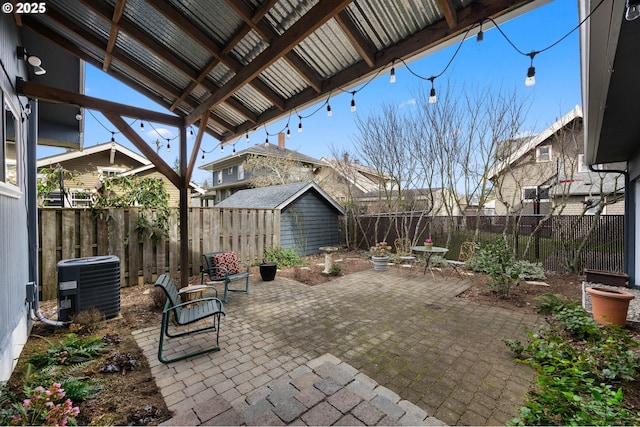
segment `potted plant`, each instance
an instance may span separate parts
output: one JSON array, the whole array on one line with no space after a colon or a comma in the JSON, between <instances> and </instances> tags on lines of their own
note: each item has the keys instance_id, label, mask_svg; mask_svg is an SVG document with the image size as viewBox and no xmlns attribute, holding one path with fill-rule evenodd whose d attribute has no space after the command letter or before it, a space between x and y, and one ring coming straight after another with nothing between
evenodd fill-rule
<instances>
[{"instance_id":1,"label":"potted plant","mask_svg":"<svg viewBox=\"0 0 640 427\"><path fill-rule=\"evenodd\" d=\"M371 256L374 266L374 271L386 271L388 267L387 266L389 259L389 255L391 248L384 240L383 242L379 242L375 245L371 247L369 252Z\"/></svg>"},{"instance_id":2,"label":"potted plant","mask_svg":"<svg viewBox=\"0 0 640 427\"><path fill-rule=\"evenodd\" d=\"M622 290L599 287L587 287L586 292L591 296L592 312L595 321L600 324L605 326L609 326L613 325L622 327L626 325L627 314L630 301L636 297L632 294Z\"/></svg>"},{"instance_id":3,"label":"potted plant","mask_svg":"<svg viewBox=\"0 0 640 427\"><path fill-rule=\"evenodd\" d=\"M259 269L261 277L263 281L270 281L274 280L276 275L277 269L277 263L269 259L267 255L267 250L263 255L263 261L259 265Z\"/></svg>"},{"instance_id":4,"label":"potted plant","mask_svg":"<svg viewBox=\"0 0 640 427\"><path fill-rule=\"evenodd\" d=\"M426 238L424 243L425 249L432 249L433 247L433 243L431 238L429 237L430 238Z\"/></svg>"}]
</instances>

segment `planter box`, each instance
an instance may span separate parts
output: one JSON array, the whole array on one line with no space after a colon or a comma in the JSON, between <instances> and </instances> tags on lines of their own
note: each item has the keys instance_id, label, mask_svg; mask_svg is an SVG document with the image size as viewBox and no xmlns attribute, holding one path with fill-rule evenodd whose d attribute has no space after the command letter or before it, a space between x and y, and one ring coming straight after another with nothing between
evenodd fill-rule
<instances>
[{"instance_id":1,"label":"planter box","mask_svg":"<svg viewBox=\"0 0 640 427\"><path fill-rule=\"evenodd\" d=\"M617 286L626 287L629 279L628 275L624 273L604 271L605 270L595 270L585 269L584 272L586 275L586 281L593 283L599 283L613 286Z\"/></svg>"}]
</instances>

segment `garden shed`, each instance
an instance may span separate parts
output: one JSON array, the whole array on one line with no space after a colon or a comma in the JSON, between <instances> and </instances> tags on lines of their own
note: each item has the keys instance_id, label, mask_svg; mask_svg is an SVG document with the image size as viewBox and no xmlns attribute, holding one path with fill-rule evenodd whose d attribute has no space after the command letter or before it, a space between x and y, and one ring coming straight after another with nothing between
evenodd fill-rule
<instances>
[{"instance_id":1,"label":"garden shed","mask_svg":"<svg viewBox=\"0 0 640 427\"><path fill-rule=\"evenodd\" d=\"M342 208L314 182L310 181L255 188L238 191L215 206L219 207L232 208L278 209L281 211L280 238L281 246L286 249L294 249L301 255L308 255L320 252L319 248L325 246L335 246L340 244L339 225L339 217L345 214Z\"/></svg>"}]
</instances>

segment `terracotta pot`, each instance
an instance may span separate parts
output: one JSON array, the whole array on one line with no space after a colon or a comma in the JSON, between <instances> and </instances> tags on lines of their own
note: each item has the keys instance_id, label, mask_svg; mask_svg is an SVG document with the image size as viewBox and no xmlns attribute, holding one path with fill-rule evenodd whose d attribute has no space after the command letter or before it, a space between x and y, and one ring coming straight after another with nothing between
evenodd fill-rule
<instances>
[{"instance_id":1,"label":"terracotta pot","mask_svg":"<svg viewBox=\"0 0 640 427\"><path fill-rule=\"evenodd\" d=\"M629 304L630 301L636 297L632 294L624 291L605 288L593 287L585 288L591 297L593 317L596 322L602 325L607 326L615 325L618 326L625 326Z\"/></svg>"}]
</instances>

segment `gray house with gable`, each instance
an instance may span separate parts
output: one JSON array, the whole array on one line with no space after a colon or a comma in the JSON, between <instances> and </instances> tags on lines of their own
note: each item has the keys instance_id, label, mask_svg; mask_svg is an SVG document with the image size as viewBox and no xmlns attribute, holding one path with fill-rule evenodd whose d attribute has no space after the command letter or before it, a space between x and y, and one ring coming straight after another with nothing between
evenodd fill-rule
<instances>
[{"instance_id":1,"label":"gray house with gable","mask_svg":"<svg viewBox=\"0 0 640 427\"><path fill-rule=\"evenodd\" d=\"M286 249L294 249L302 256L319 253L319 248L325 246L336 246L340 244L340 217L345 214L341 206L319 187L314 181L240 190L216 205L217 207L232 208L277 209L281 210L280 238L281 246Z\"/></svg>"}]
</instances>

